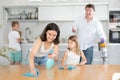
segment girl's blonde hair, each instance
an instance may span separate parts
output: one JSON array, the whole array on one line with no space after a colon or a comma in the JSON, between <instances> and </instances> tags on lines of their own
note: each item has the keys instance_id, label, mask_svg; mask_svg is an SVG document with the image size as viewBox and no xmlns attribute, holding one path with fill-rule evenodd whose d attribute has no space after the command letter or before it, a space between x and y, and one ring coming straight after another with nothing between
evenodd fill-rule
<instances>
[{"instance_id":1,"label":"girl's blonde hair","mask_svg":"<svg viewBox=\"0 0 120 80\"><path fill-rule=\"evenodd\" d=\"M78 40L76 35L73 35L69 37L68 40L74 41L76 44L76 54L81 55L81 50L80 49Z\"/></svg>"}]
</instances>

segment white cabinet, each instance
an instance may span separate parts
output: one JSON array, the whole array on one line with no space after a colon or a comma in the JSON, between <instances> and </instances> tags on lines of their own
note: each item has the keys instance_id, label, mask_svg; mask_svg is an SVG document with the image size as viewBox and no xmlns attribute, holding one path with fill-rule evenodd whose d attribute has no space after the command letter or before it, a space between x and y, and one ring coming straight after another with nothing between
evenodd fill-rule
<instances>
[{"instance_id":1,"label":"white cabinet","mask_svg":"<svg viewBox=\"0 0 120 80\"><path fill-rule=\"evenodd\" d=\"M47 4L49 5L45 4L47 5L40 5L39 7L39 11L38 9L39 13L39 20L42 21L52 21L57 20L55 21L60 21L64 20L62 21L66 20L64 21L69 20L67 21L71 20L75 20L78 16L83 16L85 12L85 5L87 4L58 4L60 5L56 4ZM100 20L108 20L108 4L95 4L96 11L95 12L95 16Z\"/></svg>"},{"instance_id":2,"label":"white cabinet","mask_svg":"<svg viewBox=\"0 0 120 80\"><path fill-rule=\"evenodd\" d=\"M84 9L85 5L74 5L72 10L73 12L72 17L73 15L73 20L77 19L76 18L85 14L85 7Z\"/></svg>"},{"instance_id":3,"label":"white cabinet","mask_svg":"<svg viewBox=\"0 0 120 80\"><path fill-rule=\"evenodd\" d=\"M98 4L94 6L96 7L95 11L95 16L100 20L108 20L108 16L109 12L108 14L109 6L108 4Z\"/></svg>"},{"instance_id":4,"label":"white cabinet","mask_svg":"<svg viewBox=\"0 0 120 80\"><path fill-rule=\"evenodd\" d=\"M26 43L21 45L22 49L22 64L28 64L28 57L29 51L33 44L34 43Z\"/></svg>"},{"instance_id":5,"label":"white cabinet","mask_svg":"<svg viewBox=\"0 0 120 80\"><path fill-rule=\"evenodd\" d=\"M110 62L108 54L109 54L108 51L108 47L106 47L107 51L106 55L107 53L107 59L106 57L104 62L102 56L102 51L99 51L98 44L96 44L94 45L93 56L93 60L92 64L110 64ZM108 45L109 47L109 44Z\"/></svg>"},{"instance_id":6,"label":"white cabinet","mask_svg":"<svg viewBox=\"0 0 120 80\"><path fill-rule=\"evenodd\" d=\"M106 63L109 64L120 64L120 57L119 52L120 54L120 50L119 47L120 49L120 44L107 44L107 50L108 58L106 59ZM98 50L98 46L96 43L94 46L93 62L93 64L103 64L103 61L101 57L102 53ZM28 58L27 53L28 55L28 51L32 46L34 44L30 43L25 43L27 44L22 44L22 64L26 64L26 60L28 63L28 59L26 58ZM56 61L56 64L60 64L65 51L67 49L68 45L66 44L60 44L59 47L59 59L57 63Z\"/></svg>"},{"instance_id":7,"label":"white cabinet","mask_svg":"<svg viewBox=\"0 0 120 80\"><path fill-rule=\"evenodd\" d=\"M47 21L60 20L58 21L67 20L72 20L72 6L68 6L64 5L63 6L59 5L46 5L44 6L40 6L39 9L39 17L40 21Z\"/></svg>"},{"instance_id":8,"label":"white cabinet","mask_svg":"<svg viewBox=\"0 0 120 80\"><path fill-rule=\"evenodd\" d=\"M6 6L8 7L4 7L4 8L6 12L6 19L9 21L15 20L20 21L37 21L38 19L38 7L32 6Z\"/></svg>"},{"instance_id":9,"label":"white cabinet","mask_svg":"<svg viewBox=\"0 0 120 80\"><path fill-rule=\"evenodd\" d=\"M109 44L107 48L108 48L108 52L109 62L111 64L120 64L120 44L118 43L114 43L112 44L113 43Z\"/></svg>"},{"instance_id":10,"label":"white cabinet","mask_svg":"<svg viewBox=\"0 0 120 80\"><path fill-rule=\"evenodd\" d=\"M108 58L107 56L106 63L109 64L120 64L120 57L119 52L120 54L120 50L119 47L120 49L120 44L116 43L111 43L107 44L107 52ZM98 52L98 48L97 43L94 47L94 52L93 56L94 54L93 59L93 64L103 64L103 59L102 61L101 54L102 54L99 50Z\"/></svg>"}]
</instances>

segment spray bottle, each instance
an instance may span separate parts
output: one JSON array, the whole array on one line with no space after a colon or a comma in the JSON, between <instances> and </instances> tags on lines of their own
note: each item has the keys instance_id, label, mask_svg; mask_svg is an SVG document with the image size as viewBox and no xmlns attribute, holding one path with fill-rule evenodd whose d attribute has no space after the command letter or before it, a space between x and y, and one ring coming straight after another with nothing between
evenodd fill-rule
<instances>
[{"instance_id":1,"label":"spray bottle","mask_svg":"<svg viewBox=\"0 0 120 80\"><path fill-rule=\"evenodd\" d=\"M46 68L49 69L53 67L54 63L54 58L48 58L47 62L46 63ZM48 54L49 55L51 55L53 52L53 50L51 49Z\"/></svg>"}]
</instances>

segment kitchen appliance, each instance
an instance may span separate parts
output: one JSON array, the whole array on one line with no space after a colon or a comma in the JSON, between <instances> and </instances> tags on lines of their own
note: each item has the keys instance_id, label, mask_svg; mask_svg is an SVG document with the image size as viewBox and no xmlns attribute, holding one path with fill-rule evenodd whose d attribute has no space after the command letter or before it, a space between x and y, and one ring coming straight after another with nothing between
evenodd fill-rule
<instances>
[{"instance_id":1,"label":"kitchen appliance","mask_svg":"<svg viewBox=\"0 0 120 80\"><path fill-rule=\"evenodd\" d=\"M112 43L120 43L120 29L118 28L113 28L109 30L109 42Z\"/></svg>"},{"instance_id":2,"label":"kitchen appliance","mask_svg":"<svg viewBox=\"0 0 120 80\"><path fill-rule=\"evenodd\" d=\"M103 37L100 42L98 44L99 51L101 51L101 55L102 53L101 57L103 61L103 64L106 64L107 62L107 56L108 58L107 53L107 45Z\"/></svg>"}]
</instances>

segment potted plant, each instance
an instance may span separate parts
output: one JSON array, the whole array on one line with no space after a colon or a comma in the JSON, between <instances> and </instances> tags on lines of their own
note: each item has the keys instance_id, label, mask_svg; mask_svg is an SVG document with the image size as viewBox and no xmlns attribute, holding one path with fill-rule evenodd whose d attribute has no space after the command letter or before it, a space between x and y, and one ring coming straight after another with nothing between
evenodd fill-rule
<instances>
[{"instance_id":1,"label":"potted plant","mask_svg":"<svg viewBox=\"0 0 120 80\"><path fill-rule=\"evenodd\" d=\"M16 50L5 46L1 46L3 47L0 47L0 56L4 57L5 58L9 61L10 61L9 54L7 54L11 51L15 51ZM1 63L0 62L0 64L1 64Z\"/></svg>"}]
</instances>

